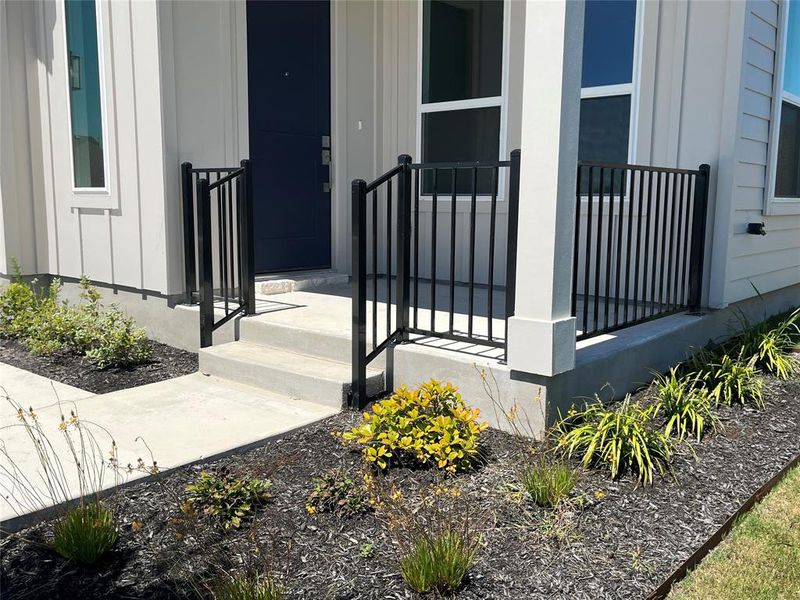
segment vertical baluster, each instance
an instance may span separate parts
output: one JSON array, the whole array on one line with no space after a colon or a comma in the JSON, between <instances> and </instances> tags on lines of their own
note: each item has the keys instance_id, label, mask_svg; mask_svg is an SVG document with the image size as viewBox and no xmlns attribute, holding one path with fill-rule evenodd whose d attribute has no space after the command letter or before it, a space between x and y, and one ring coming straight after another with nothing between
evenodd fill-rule
<instances>
[{"instance_id":1,"label":"vertical baluster","mask_svg":"<svg viewBox=\"0 0 800 600\"><path fill-rule=\"evenodd\" d=\"M437 229L438 207L438 169L434 168L433 173L433 185L431 225L431 262L430 285L430 306L431 316L430 320L431 332L435 332L436 290L436 271Z\"/></svg>"},{"instance_id":2,"label":"vertical baluster","mask_svg":"<svg viewBox=\"0 0 800 600\"><path fill-rule=\"evenodd\" d=\"M583 327L582 332L585 337L589 331L589 298L591 262L592 229L593 207L593 196L594 166L588 166L588 192L587 215L587 226L584 268L584 291L583 314Z\"/></svg>"},{"instance_id":3,"label":"vertical baluster","mask_svg":"<svg viewBox=\"0 0 800 600\"><path fill-rule=\"evenodd\" d=\"M583 170L583 166L578 163L576 179L575 216L574 232L573 255L572 283L571 298L571 315L577 318L577 288L579 261L580 228L581 206L581 181Z\"/></svg>"},{"instance_id":4,"label":"vertical baluster","mask_svg":"<svg viewBox=\"0 0 800 600\"><path fill-rule=\"evenodd\" d=\"M488 305L487 309L488 317L488 340L492 342L493 336L493 318L494 276L495 248L496 238L496 220L497 204L498 182L499 167L494 167L491 171L492 178L491 183L491 188L492 192L490 208L489 240L488 291L487 301Z\"/></svg>"},{"instance_id":5,"label":"vertical baluster","mask_svg":"<svg viewBox=\"0 0 800 600\"><path fill-rule=\"evenodd\" d=\"M419 256L420 252L419 241L420 188L420 179L422 176L422 170L415 170L415 183L414 196L415 200L414 209L414 232L413 236L414 242L414 299L413 316L414 328L418 327L419 286Z\"/></svg>"},{"instance_id":6,"label":"vertical baluster","mask_svg":"<svg viewBox=\"0 0 800 600\"><path fill-rule=\"evenodd\" d=\"M470 228L469 251L469 278L468 291L469 295L468 302L468 336L472 336L473 328L474 306L474 281L475 259L476 210L477 186L477 167L472 167L472 189L470 207Z\"/></svg>"},{"instance_id":7,"label":"vertical baluster","mask_svg":"<svg viewBox=\"0 0 800 600\"><path fill-rule=\"evenodd\" d=\"M377 324L378 302L378 206L378 194L377 190L373 190L372 195L372 295L372 344L373 350L377 345Z\"/></svg>"},{"instance_id":8,"label":"vertical baluster","mask_svg":"<svg viewBox=\"0 0 800 600\"><path fill-rule=\"evenodd\" d=\"M595 275L593 317L594 331L600 330L599 319L599 307L601 283L602 247L602 229L604 193L604 176L605 168L601 166L599 181L600 186L599 191L597 232L595 266Z\"/></svg>"},{"instance_id":9,"label":"vertical baluster","mask_svg":"<svg viewBox=\"0 0 800 600\"><path fill-rule=\"evenodd\" d=\"M628 207L628 221L626 243L625 281L624 301L623 322L627 322L628 318L628 307L630 300L630 295L629 291L631 276L630 270L632 265L631 256L633 237L632 206L629 200ZM623 189L625 183L623 178Z\"/></svg>"},{"instance_id":10,"label":"vertical baluster","mask_svg":"<svg viewBox=\"0 0 800 600\"><path fill-rule=\"evenodd\" d=\"M638 197L636 243L636 253L634 271L633 308L634 310L633 321L637 321L639 317L638 303L639 297L639 281L641 265L641 232L642 218L643 196L644 178L645 172L640 169L638 181ZM632 218L633 212L632 207L633 195L629 202L629 219ZM634 171L631 171L631 186L633 186L634 180ZM627 321L627 312L624 320Z\"/></svg>"},{"instance_id":11,"label":"vertical baluster","mask_svg":"<svg viewBox=\"0 0 800 600\"><path fill-rule=\"evenodd\" d=\"M651 282L651 305L650 316L654 316L656 309L656 296L657 275L659 268L659 235L660 215L663 204L661 192L662 173L658 172L654 172L656 176L656 191L653 206L653 248Z\"/></svg>"},{"instance_id":12,"label":"vertical baluster","mask_svg":"<svg viewBox=\"0 0 800 600\"><path fill-rule=\"evenodd\" d=\"M614 202L615 169L611 167L610 174L609 204L606 251L605 291L604 314L604 328L609 329L609 316L611 285L611 274L613 243Z\"/></svg>"},{"instance_id":13,"label":"vertical baluster","mask_svg":"<svg viewBox=\"0 0 800 600\"><path fill-rule=\"evenodd\" d=\"M450 307L449 320L449 329L450 333L454 332L455 274L456 236L457 190L457 168L452 169L451 183L452 187L451 202L450 237L450 269L449 292L449 303Z\"/></svg>"},{"instance_id":14,"label":"vertical baluster","mask_svg":"<svg viewBox=\"0 0 800 600\"><path fill-rule=\"evenodd\" d=\"M673 286L673 308L676 308L682 304L678 296L679 284L679 280L683 273L682 264L683 264L682 257L683 230L682 226L683 220L683 203L685 196L685 174L680 173L680 185L677 202L678 206L677 208L678 212L676 223L676 229L675 266L675 270Z\"/></svg>"},{"instance_id":15,"label":"vertical baluster","mask_svg":"<svg viewBox=\"0 0 800 600\"><path fill-rule=\"evenodd\" d=\"M661 253L662 257L659 278L659 312L663 312L665 308L664 299L664 283L665 271L669 255L668 236L667 224L669 217L670 201L669 203L670 178L668 172L665 176L665 181L664 198L662 208L662 215L663 219L662 223L661 240ZM671 184L674 189L674 180Z\"/></svg>"},{"instance_id":16,"label":"vertical baluster","mask_svg":"<svg viewBox=\"0 0 800 600\"><path fill-rule=\"evenodd\" d=\"M672 197L670 209L669 242L669 257L668 268L666 276L666 311L671 310L673 300L671 291L672 281L674 277L674 265L675 233L676 207L677 201L678 177L678 173L673 173L672 182Z\"/></svg>"},{"instance_id":17,"label":"vertical baluster","mask_svg":"<svg viewBox=\"0 0 800 600\"><path fill-rule=\"evenodd\" d=\"M387 242L386 247L386 292L387 296L386 303L386 308L387 312L386 319L386 336L387 338L392 334L391 321L392 309L391 311L392 296L391 292L392 286L392 200L392 179L387 180L387 196L386 229Z\"/></svg>"},{"instance_id":18,"label":"vertical baluster","mask_svg":"<svg viewBox=\"0 0 800 600\"><path fill-rule=\"evenodd\" d=\"M622 169L620 173L619 200L619 215L617 218L617 260L616 269L617 275L614 290L614 326L619 325L619 290L622 267L622 232L625 212L626 170ZM629 231L627 240L625 240L625 248L628 254L628 259L625 264L625 306L624 310L626 315L628 314L628 282L630 270L631 248L631 236ZM632 210L628 210L628 222L630 222ZM631 175L631 183L634 181Z\"/></svg>"},{"instance_id":19,"label":"vertical baluster","mask_svg":"<svg viewBox=\"0 0 800 600\"><path fill-rule=\"evenodd\" d=\"M244 220L243 215L242 187L244 184L244 168L241 173L236 177L235 184L235 204L236 226L237 237L236 252L238 287L239 292L238 297L239 306L246 306L244 290L245 286L244 281L244 258L243 249L245 241L243 230L243 224Z\"/></svg>"},{"instance_id":20,"label":"vertical baluster","mask_svg":"<svg viewBox=\"0 0 800 600\"><path fill-rule=\"evenodd\" d=\"M684 307L688 304L687 293L687 284L689 269L689 262L691 241L690 239L691 199L694 195L696 188L696 176L692 173L687 178L687 186L684 199L686 210L684 220L684 248L682 266L681 290L680 292L681 306Z\"/></svg>"},{"instance_id":21,"label":"vertical baluster","mask_svg":"<svg viewBox=\"0 0 800 600\"><path fill-rule=\"evenodd\" d=\"M235 234L233 205L233 178L227 182L227 200L228 222L228 259L229 263L228 270L229 281L228 288L232 300L234 297L234 292L236 283L235 272L236 267L235 263L234 246L234 234Z\"/></svg>"}]
</instances>

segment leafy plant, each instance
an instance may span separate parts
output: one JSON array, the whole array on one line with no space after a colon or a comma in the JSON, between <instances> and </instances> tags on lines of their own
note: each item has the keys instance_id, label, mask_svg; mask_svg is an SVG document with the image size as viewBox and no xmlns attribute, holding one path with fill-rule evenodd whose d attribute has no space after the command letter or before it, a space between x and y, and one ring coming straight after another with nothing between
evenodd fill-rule
<instances>
[{"instance_id":1,"label":"leafy plant","mask_svg":"<svg viewBox=\"0 0 800 600\"><path fill-rule=\"evenodd\" d=\"M186 489L189 495L184 506L184 512L198 512L218 518L226 529L231 527L238 528L241 524L242 520L251 514L255 506L262 504L270 499L269 489L272 484L268 481L246 477L236 478L225 468L214 471L201 471L195 483L188 485Z\"/></svg>"},{"instance_id":2,"label":"leafy plant","mask_svg":"<svg viewBox=\"0 0 800 600\"><path fill-rule=\"evenodd\" d=\"M751 403L758 407L764 407L762 383L758 376L754 358L746 360L741 352L735 358L726 353L712 351L707 349L703 349L691 358L690 363L696 370L698 379L706 388L710 397L715 404L731 405L735 403L745 404Z\"/></svg>"},{"instance_id":3,"label":"leafy plant","mask_svg":"<svg viewBox=\"0 0 800 600\"><path fill-rule=\"evenodd\" d=\"M454 386L432 380L415 390L410 390L404 386L396 391L390 398L374 404L371 411L364 414L362 424L340 435L344 440L362 446L364 460L384 470L392 463L431 464L451 472L467 469L474 465L480 453L479 437L489 425L478 420L480 410L468 408Z\"/></svg>"},{"instance_id":4,"label":"leafy plant","mask_svg":"<svg viewBox=\"0 0 800 600\"><path fill-rule=\"evenodd\" d=\"M753 326L751 326L743 317L744 331L732 341L731 345L740 347L741 355L747 359L752 359L755 367L785 380L800 373L800 365L791 353L794 347L800 340L800 307L789 314L780 315Z\"/></svg>"},{"instance_id":5,"label":"leafy plant","mask_svg":"<svg viewBox=\"0 0 800 600\"><path fill-rule=\"evenodd\" d=\"M356 481L340 469L332 469L313 479L314 487L306 502L306 508L309 513L328 512L345 517L365 512L370 508L369 501L369 495L366 485Z\"/></svg>"},{"instance_id":6,"label":"leafy plant","mask_svg":"<svg viewBox=\"0 0 800 600\"><path fill-rule=\"evenodd\" d=\"M475 559L478 546L477 538L469 536L464 530L448 528L442 531L421 536L414 541L411 547L400 559L401 575L410 588L419 593L435 592L444 595L453 593L462 585Z\"/></svg>"},{"instance_id":7,"label":"leafy plant","mask_svg":"<svg viewBox=\"0 0 800 600\"><path fill-rule=\"evenodd\" d=\"M653 419L656 406L643 407L626 396L625 400L614 408L606 408L599 401L586 407L557 425L558 447L566 451L569 456L576 452L581 453L583 466L601 464L608 467L612 478L616 478L629 468L637 473L640 482L644 484L652 483L653 471L666 472L673 451L672 440L653 426Z\"/></svg>"},{"instance_id":8,"label":"leafy plant","mask_svg":"<svg viewBox=\"0 0 800 600\"><path fill-rule=\"evenodd\" d=\"M283 589L270 574L237 573L230 576L224 581L213 588L212 593L214 600L282 600L286 597Z\"/></svg>"},{"instance_id":9,"label":"leafy plant","mask_svg":"<svg viewBox=\"0 0 800 600\"><path fill-rule=\"evenodd\" d=\"M573 470L567 465L561 462L555 462L541 459L533 463L525 465L520 472L520 482L533 501L540 506L550 508L557 506L561 500L570 494L576 484L576 476Z\"/></svg>"},{"instance_id":10,"label":"leafy plant","mask_svg":"<svg viewBox=\"0 0 800 600\"><path fill-rule=\"evenodd\" d=\"M54 533L53 546L56 551L67 559L86 565L95 564L116 542L118 535L116 524L112 513L98 503L91 503L69 510L63 518L54 525Z\"/></svg>"},{"instance_id":11,"label":"leafy plant","mask_svg":"<svg viewBox=\"0 0 800 600\"><path fill-rule=\"evenodd\" d=\"M707 427L715 429L718 420L712 412L712 403L709 393L702 385L696 374L690 374L681 376L678 368L672 368L666 375L656 374L653 385L658 401L656 412L664 415L666 420L665 429L665 436L675 435L680 441L690 435L699 441Z\"/></svg>"}]
</instances>

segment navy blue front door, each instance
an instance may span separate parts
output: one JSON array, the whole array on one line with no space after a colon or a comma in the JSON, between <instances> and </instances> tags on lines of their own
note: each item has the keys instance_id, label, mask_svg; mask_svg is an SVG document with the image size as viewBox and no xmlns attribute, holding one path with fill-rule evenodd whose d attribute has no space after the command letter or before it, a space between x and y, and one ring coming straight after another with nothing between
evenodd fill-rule
<instances>
[{"instance_id":1,"label":"navy blue front door","mask_svg":"<svg viewBox=\"0 0 800 600\"><path fill-rule=\"evenodd\" d=\"M323 164L323 150L330 139L330 1L248 1L247 5L248 82L249 88L249 143L253 174L255 268L258 273L299 269L328 268L331 262L331 207L329 185L329 167Z\"/></svg>"}]
</instances>

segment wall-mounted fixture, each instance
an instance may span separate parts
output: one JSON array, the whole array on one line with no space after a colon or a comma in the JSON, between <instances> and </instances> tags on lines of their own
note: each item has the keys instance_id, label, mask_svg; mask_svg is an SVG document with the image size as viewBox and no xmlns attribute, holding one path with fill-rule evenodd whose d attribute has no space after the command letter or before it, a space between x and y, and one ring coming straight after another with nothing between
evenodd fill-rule
<instances>
[{"instance_id":1,"label":"wall-mounted fixture","mask_svg":"<svg viewBox=\"0 0 800 600\"><path fill-rule=\"evenodd\" d=\"M753 235L762 235L762 236L766 235L765 223L761 222L751 222L753 223L748 223L747 228L747 233Z\"/></svg>"}]
</instances>

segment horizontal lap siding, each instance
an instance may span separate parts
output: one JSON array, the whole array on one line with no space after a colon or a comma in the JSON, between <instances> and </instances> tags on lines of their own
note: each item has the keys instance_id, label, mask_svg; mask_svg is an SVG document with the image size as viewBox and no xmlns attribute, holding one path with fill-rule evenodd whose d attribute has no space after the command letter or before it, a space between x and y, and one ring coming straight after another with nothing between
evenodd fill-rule
<instances>
[{"instance_id":1,"label":"horizontal lap siding","mask_svg":"<svg viewBox=\"0 0 800 600\"><path fill-rule=\"evenodd\" d=\"M745 35L745 61L742 83L740 134L736 152L737 159L734 194L734 212L728 258L728 281L726 287L726 301L730 303L755 295L755 289L762 293L800 283L800 216L764 216L762 212L765 201L768 161L768 147L773 97L773 78L777 65L776 61L778 6L773 0L751 0L748 4ZM746 233L747 223L765 221L767 236L755 236Z\"/></svg>"}]
</instances>

